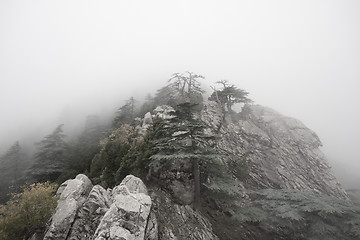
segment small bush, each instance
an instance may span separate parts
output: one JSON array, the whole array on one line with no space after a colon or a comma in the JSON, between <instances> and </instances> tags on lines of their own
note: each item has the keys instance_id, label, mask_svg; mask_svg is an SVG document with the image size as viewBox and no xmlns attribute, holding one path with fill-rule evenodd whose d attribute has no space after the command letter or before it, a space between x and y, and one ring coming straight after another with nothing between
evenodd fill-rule
<instances>
[{"instance_id":1,"label":"small bush","mask_svg":"<svg viewBox=\"0 0 360 240\"><path fill-rule=\"evenodd\" d=\"M53 195L57 186L48 182L44 183L38 183L22 187L23 192L11 194L11 199L5 204L0 206L0 239L7 240L19 240L30 237L36 230L44 230L45 226L57 204L57 197Z\"/></svg>"}]
</instances>

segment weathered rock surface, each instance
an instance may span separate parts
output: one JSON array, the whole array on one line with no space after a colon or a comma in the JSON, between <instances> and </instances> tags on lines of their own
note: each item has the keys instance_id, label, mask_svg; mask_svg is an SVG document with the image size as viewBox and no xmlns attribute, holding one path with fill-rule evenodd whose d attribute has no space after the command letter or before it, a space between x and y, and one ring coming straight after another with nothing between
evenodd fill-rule
<instances>
[{"instance_id":1,"label":"weathered rock surface","mask_svg":"<svg viewBox=\"0 0 360 240\"><path fill-rule=\"evenodd\" d=\"M69 239L73 240L78 239L118 239L129 240L146 239L153 240L158 239L157 222L155 215L151 211L152 202L145 185L140 179L130 175L125 178L119 186L115 187L112 191L106 190L98 185L93 187L90 180L84 175L78 175L75 179L66 181L59 189L60 198L58 202L58 206L52 218L50 226L44 238L45 239Z\"/></svg>"},{"instance_id":2,"label":"weathered rock surface","mask_svg":"<svg viewBox=\"0 0 360 240\"><path fill-rule=\"evenodd\" d=\"M74 222L69 235L67 239L75 240L86 239L91 239L95 232L102 218L111 206L112 202L111 197L106 190L99 185L95 185L92 189L88 197L84 203L79 209L77 213L77 217Z\"/></svg>"},{"instance_id":3,"label":"weathered rock surface","mask_svg":"<svg viewBox=\"0 0 360 240\"><path fill-rule=\"evenodd\" d=\"M77 211L82 205L85 201L88 195L92 188L92 183L85 175L79 174L75 179L69 180L62 184L57 194L61 194L58 203L55 214L52 217L52 221L48 230L45 235L44 239L66 239L67 236L71 228L71 226L74 221Z\"/></svg>"},{"instance_id":4,"label":"weathered rock surface","mask_svg":"<svg viewBox=\"0 0 360 240\"><path fill-rule=\"evenodd\" d=\"M173 197L169 194L162 190L158 189L154 189L150 195L153 200L153 210L157 217L158 222L159 226L159 239L164 240L190 240L194 239L199 240L217 240L219 239L214 233L210 222L199 212L194 210L188 205L180 205L173 202Z\"/></svg>"},{"instance_id":5,"label":"weathered rock surface","mask_svg":"<svg viewBox=\"0 0 360 240\"><path fill-rule=\"evenodd\" d=\"M99 240L107 239L136 240L140 239L153 240L175 240L189 239L206 240L229 239L264 239L268 232L279 234L265 239L288 239L280 230L270 224L259 232L259 228L255 223L241 224L231 219L235 213L231 208L222 208L226 205L213 199L204 197L203 212L194 210L190 207L193 200L193 188L192 163L188 158L159 164L154 161L150 167L149 177L152 181L149 191L139 178L129 175L116 188L106 190L97 184L94 188L85 175L78 175L75 179L66 181L58 190L60 197L57 209L44 239L69 239L73 240L88 239ZM326 194L342 199L348 199L346 192L342 189L332 172L329 164L319 148L321 143L317 135L298 120L284 116L269 108L256 105L246 105L240 114L225 115L215 102L206 102L200 118L211 127L206 131L215 133L222 137L212 145L220 154L218 160L227 167L234 185L242 189L294 189ZM145 131L154 117L171 118L170 112L174 109L168 106L160 106L154 110L153 115L147 114L139 127ZM249 201L249 196L244 192L240 197L239 203ZM202 181L211 180L211 176L207 176Z\"/></svg>"},{"instance_id":6,"label":"weathered rock surface","mask_svg":"<svg viewBox=\"0 0 360 240\"><path fill-rule=\"evenodd\" d=\"M188 205L192 204L193 200L193 194L194 190L193 186L192 169L192 162L188 159L177 159L175 160L169 160L165 163L161 164L154 162L150 167L151 173L151 177L152 181L157 183L157 185L161 187L171 194L174 202L178 204L184 205Z\"/></svg>"},{"instance_id":7,"label":"weathered rock surface","mask_svg":"<svg viewBox=\"0 0 360 240\"><path fill-rule=\"evenodd\" d=\"M132 176L127 176L120 185L114 188L112 192L113 199L113 203L102 219L96 231L93 239L99 240L108 239L140 240L144 239L147 223L150 213L152 203L145 186L141 180Z\"/></svg>"},{"instance_id":8,"label":"weathered rock surface","mask_svg":"<svg viewBox=\"0 0 360 240\"><path fill-rule=\"evenodd\" d=\"M223 159L231 166L235 166L233 170L235 176L242 180L248 189L264 188L293 189L322 193L341 198L348 198L346 193L341 187L332 172L331 168L320 149L321 143L317 135L298 120L284 116L269 108L257 105L247 105L242 112L236 116L228 116L224 118L218 105L214 102L206 102L201 118L215 131L218 130L221 137L216 146L216 148L227 157ZM236 165L240 165L247 169L246 176L241 173L236 172Z\"/></svg>"},{"instance_id":9,"label":"weathered rock surface","mask_svg":"<svg viewBox=\"0 0 360 240\"><path fill-rule=\"evenodd\" d=\"M159 117L164 119L168 119L172 118L171 112L174 111L174 108L170 106L166 105L161 105L163 106L159 106L153 110L154 114L154 117Z\"/></svg>"}]
</instances>

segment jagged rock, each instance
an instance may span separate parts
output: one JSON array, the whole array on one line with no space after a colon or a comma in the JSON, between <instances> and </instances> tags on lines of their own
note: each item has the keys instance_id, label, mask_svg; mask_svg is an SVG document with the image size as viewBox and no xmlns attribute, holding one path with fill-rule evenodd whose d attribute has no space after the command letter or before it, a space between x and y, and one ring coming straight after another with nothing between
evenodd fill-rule
<instances>
[{"instance_id":1,"label":"jagged rock","mask_svg":"<svg viewBox=\"0 0 360 240\"><path fill-rule=\"evenodd\" d=\"M92 189L87 199L78 211L76 219L71 229L68 239L72 240L89 239L93 236L102 218L111 206L112 201L111 197L106 190L99 185L95 185Z\"/></svg>"},{"instance_id":2,"label":"jagged rock","mask_svg":"<svg viewBox=\"0 0 360 240\"><path fill-rule=\"evenodd\" d=\"M154 114L155 117L159 117L165 119L169 119L173 117L170 113L175 110L173 108L173 107L166 105L162 105L157 107L153 110Z\"/></svg>"},{"instance_id":3,"label":"jagged rock","mask_svg":"<svg viewBox=\"0 0 360 240\"><path fill-rule=\"evenodd\" d=\"M140 179L130 175L125 178L122 183L112 190L106 190L98 185L92 187L91 181L84 175L79 174L75 179L64 182L59 189L60 198L49 228L45 235L44 239L63 239L69 240L98 239L125 239L134 240L139 239L158 240L158 226L155 214L151 213L152 202L145 185Z\"/></svg>"},{"instance_id":4,"label":"jagged rock","mask_svg":"<svg viewBox=\"0 0 360 240\"><path fill-rule=\"evenodd\" d=\"M51 239L66 239L76 215L77 211L82 205L85 201L88 195L92 188L92 182L84 175L78 174L75 179L65 182L66 187L64 189L64 186L60 188L61 193L57 208L55 213L52 217L51 223L49 228L45 235L44 240Z\"/></svg>"},{"instance_id":5,"label":"jagged rock","mask_svg":"<svg viewBox=\"0 0 360 240\"><path fill-rule=\"evenodd\" d=\"M147 227L145 232L146 232L145 238L143 239L148 240L158 240L158 224L156 216L154 212L152 211L151 210L150 215L148 221Z\"/></svg>"},{"instance_id":6,"label":"jagged rock","mask_svg":"<svg viewBox=\"0 0 360 240\"><path fill-rule=\"evenodd\" d=\"M168 191L172 196L175 202L179 204L186 205L190 205L193 201L194 186L193 182L192 173L192 162L188 159L178 159L174 160L169 160L163 164L159 164L157 161L150 165L150 171L151 179L155 182L160 186Z\"/></svg>"},{"instance_id":7,"label":"jagged rock","mask_svg":"<svg viewBox=\"0 0 360 240\"><path fill-rule=\"evenodd\" d=\"M140 179L133 176L127 176L120 185L113 189L113 197L114 201L107 212L102 219L95 233L94 238L95 240L110 239L137 240L144 239L146 229L152 203L150 198L147 194L146 187Z\"/></svg>"},{"instance_id":8,"label":"jagged rock","mask_svg":"<svg viewBox=\"0 0 360 240\"><path fill-rule=\"evenodd\" d=\"M171 196L162 190L155 189L151 194L153 201L154 206L153 208L156 215L159 225L159 240L196 240L216 240L220 239L213 233L212 227L209 221L199 212L194 210L188 205L179 205L173 202Z\"/></svg>"},{"instance_id":9,"label":"jagged rock","mask_svg":"<svg viewBox=\"0 0 360 240\"><path fill-rule=\"evenodd\" d=\"M193 200L194 185L192 173L192 162L188 159L179 159L175 161L170 160L160 164L154 161L150 166L149 178L152 182L149 191L140 179L130 175L125 178L121 184L112 189L105 189L97 185L92 188L91 182L83 175L79 175L76 179L65 181L58 190L60 197L58 207L54 215L49 229L44 239L119 239L174 240L191 239L204 240L231 239L262 239L268 232L277 234L273 239L286 239L283 229L277 228L270 223L261 226L251 223L241 224L233 220L237 212L219 200L204 197L203 212L194 210L190 207ZM348 199L347 195L341 187L332 173L330 167L320 149L321 143L317 135L298 120L286 117L269 108L256 105L246 105L241 113L224 115L221 108L214 102L205 102L203 112L198 116L210 127L206 131L217 134L222 137L212 145L219 154L219 163L227 167L226 171L234 182L231 184L241 189L253 190L269 188L276 189L295 189L327 194L339 198ZM159 106L154 111L154 117L171 118L170 112L174 109L168 106ZM252 200L248 193L239 193L236 203L241 205ZM141 128L152 119L152 115L146 114ZM212 176L205 176L209 182Z\"/></svg>"},{"instance_id":10,"label":"jagged rock","mask_svg":"<svg viewBox=\"0 0 360 240\"><path fill-rule=\"evenodd\" d=\"M112 193L113 197L114 195L122 193L122 191L124 188L125 187L130 193L135 194L141 193L147 195L148 195L148 192L146 187L142 180L138 178L131 175L127 175L118 186L113 189Z\"/></svg>"},{"instance_id":11,"label":"jagged rock","mask_svg":"<svg viewBox=\"0 0 360 240\"><path fill-rule=\"evenodd\" d=\"M346 193L341 187L332 172L329 164L320 149L321 143L317 135L298 120L284 116L269 108L258 105L247 105L246 117L243 113L230 117L228 114L225 118L219 106L213 102L207 102L200 118L211 127L214 132L218 126L219 133L222 137L218 142L216 148L227 157L223 159L233 166L243 164L247 170L246 176L236 173L235 169L232 170L238 178L244 181L246 187L251 189L262 188L274 188L295 189L323 193L340 198L348 198ZM216 119L215 124L211 119Z\"/></svg>"}]
</instances>

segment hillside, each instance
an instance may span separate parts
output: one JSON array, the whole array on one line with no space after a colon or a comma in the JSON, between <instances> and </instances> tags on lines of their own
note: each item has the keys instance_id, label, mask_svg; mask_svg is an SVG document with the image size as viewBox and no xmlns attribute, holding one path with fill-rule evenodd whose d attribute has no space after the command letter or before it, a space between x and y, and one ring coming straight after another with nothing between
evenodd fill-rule
<instances>
[{"instance_id":1,"label":"hillside","mask_svg":"<svg viewBox=\"0 0 360 240\"><path fill-rule=\"evenodd\" d=\"M201 208L195 212L192 208L194 193L194 183L191 162L187 159L170 160L163 164L150 167L150 173L145 180L148 189L140 180L132 176L127 176L118 187L108 191L97 185L92 188L91 183L85 183L91 186L77 197L67 196L65 201L62 195L50 229L44 239L117 239L121 236L125 239L345 239L358 239L358 221L360 209L350 202L348 196L332 174L331 169L320 149L321 143L316 134L297 120L283 116L268 108L256 105L245 106L242 113L223 116L219 107L215 102L204 102L204 107L199 116L209 127L207 132L217 132L219 139L210 144L219 154L216 165L216 172L204 163L201 167L202 181L202 193ZM57 214L63 214L62 209L68 209L70 199L77 199L76 207L69 212L72 217L69 222L57 222ZM157 115L166 118L166 109L170 108L163 106L141 120L141 129ZM125 200L128 194L139 202L139 207ZM56 235L63 232L64 225L69 234L66 238ZM141 214L141 220L134 220L134 215ZM133 212L132 207L143 210ZM68 191L77 193L77 189ZM70 185L71 181L62 186Z\"/></svg>"},{"instance_id":2,"label":"hillside","mask_svg":"<svg viewBox=\"0 0 360 240\"><path fill-rule=\"evenodd\" d=\"M100 134L95 130L87 131L78 143L69 148L58 135L62 143L61 154L59 159L68 159L52 165L52 159L48 159L48 165L44 167L37 161L36 173L44 180L49 176L59 182L66 177L74 178L62 183L57 191L58 205L47 227L38 229L31 239L215 239L354 239L360 239L360 208L342 188L333 174L330 166L320 148L322 144L318 136L298 120L284 116L269 108L254 104L247 96L247 92L223 81L223 88L212 93L208 100L203 100L203 91L197 81L203 77L189 72L188 75L174 75L173 82L158 91L154 98L149 98L137 111L133 97L120 108L111 128L104 134ZM240 113L232 110L235 103L241 106ZM55 132L45 139L57 138ZM99 144L93 144L100 138Z\"/></svg>"}]
</instances>

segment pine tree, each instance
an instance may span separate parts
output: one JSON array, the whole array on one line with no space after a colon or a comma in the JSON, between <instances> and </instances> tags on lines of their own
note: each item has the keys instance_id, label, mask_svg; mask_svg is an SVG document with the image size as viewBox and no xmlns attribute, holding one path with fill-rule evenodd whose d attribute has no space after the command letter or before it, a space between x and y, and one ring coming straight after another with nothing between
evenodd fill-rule
<instances>
[{"instance_id":1,"label":"pine tree","mask_svg":"<svg viewBox=\"0 0 360 240\"><path fill-rule=\"evenodd\" d=\"M237 103L249 103L253 101L247 97L249 93L242 89L237 88L235 85L228 84L228 80L221 80L223 81L218 81L217 83L222 85L222 90L217 90L213 88L214 92L212 94L209 99L218 102L221 106L224 111L226 106L228 111L232 111L232 106Z\"/></svg>"},{"instance_id":2,"label":"pine tree","mask_svg":"<svg viewBox=\"0 0 360 240\"><path fill-rule=\"evenodd\" d=\"M66 180L70 178L74 178L77 174L82 173L88 174L90 171L91 162L95 155L99 152L100 148L99 144L100 140L103 135L103 131L104 127L100 124L98 116L94 115L89 115L91 116L87 116L85 127L83 131L76 140L74 140L69 144L66 165L66 171L61 175L60 179Z\"/></svg>"},{"instance_id":3,"label":"pine tree","mask_svg":"<svg viewBox=\"0 0 360 240\"><path fill-rule=\"evenodd\" d=\"M49 180L51 181L55 181L65 168L66 164L66 152L68 148L67 144L64 140L65 136L62 129L63 125L62 123L61 125L57 126L55 130L50 134L43 138L44 139L37 143L38 149L34 156L35 162L31 168L31 174L35 179L37 181L45 181Z\"/></svg>"},{"instance_id":4,"label":"pine tree","mask_svg":"<svg viewBox=\"0 0 360 240\"><path fill-rule=\"evenodd\" d=\"M8 191L10 186L15 186L19 184L19 179L23 176L23 171L26 167L26 159L21 147L17 140L7 151L0 159L0 182L1 180L0 189L0 203L7 199L6 195Z\"/></svg>"},{"instance_id":5,"label":"pine tree","mask_svg":"<svg viewBox=\"0 0 360 240\"><path fill-rule=\"evenodd\" d=\"M21 154L21 147L18 141L16 141L10 148L2 158L1 156L0 169L2 173L2 176L7 175L9 175L13 182L18 180L20 174L19 169L19 163L22 157Z\"/></svg>"},{"instance_id":6,"label":"pine tree","mask_svg":"<svg viewBox=\"0 0 360 240\"><path fill-rule=\"evenodd\" d=\"M188 71L184 73L174 73L170 79L169 80L170 84L168 86L175 91L178 95L179 100L178 102L180 103L189 101L193 103L197 103L198 104L202 102L202 95L204 92L201 88L199 79L205 79L204 76L196 74Z\"/></svg>"},{"instance_id":7,"label":"pine tree","mask_svg":"<svg viewBox=\"0 0 360 240\"><path fill-rule=\"evenodd\" d=\"M130 97L123 106L119 108L116 116L113 122L114 127L118 127L122 124L126 123L129 124L134 120L136 107L136 102L137 102L134 97Z\"/></svg>"},{"instance_id":8,"label":"pine tree","mask_svg":"<svg viewBox=\"0 0 360 240\"><path fill-rule=\"evenodd\" d=\"M165 124L162 130L163 132L163 137L157 140L154 148L159 152L150 158L155 161L177 160L184 159L189 159L192 161L192 165L194 181L194 209L198 209L200 206L200 168L199 166L201 161L205 161L213 159L217 156L211 148L207 147L207 140L215 140L215 136L203 133L206 127L199 119L194 118L194 109L197 105L188 102L177 105L175 111L172 113L173 117Z\"/></svg>"}]
</instances>

